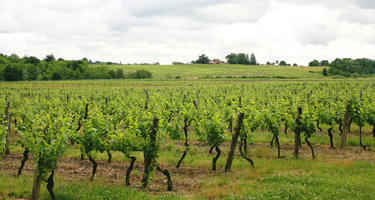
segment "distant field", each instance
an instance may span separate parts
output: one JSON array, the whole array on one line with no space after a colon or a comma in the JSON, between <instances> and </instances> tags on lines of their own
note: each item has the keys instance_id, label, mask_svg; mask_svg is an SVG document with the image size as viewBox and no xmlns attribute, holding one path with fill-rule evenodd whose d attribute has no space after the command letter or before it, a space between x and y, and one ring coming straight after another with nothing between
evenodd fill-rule
<instances>
[{"instance_id":1,"label":"distant field","mask_svg":"<svg viewBox=\"0 0 375 200\"><path fill-rule=\"evenodd\" d=\"M245 76L249 78L275 78L298 79L318 79L327 78L322 75L322 71L323 67L291 67L269 66L260 66L238 65L231 65L226 64L222 65L159 65L161 66L144 65L91 65L91 67L103 67L103 66L115 69L122 68L126 74L128 72L133 72L139 69L146 69L152 72L154 79L175 79L177 75L184 79L191 79L206 78L221 77L223 78L232 76L233 77L241 77Z\"/></svg>"}]
</instances>

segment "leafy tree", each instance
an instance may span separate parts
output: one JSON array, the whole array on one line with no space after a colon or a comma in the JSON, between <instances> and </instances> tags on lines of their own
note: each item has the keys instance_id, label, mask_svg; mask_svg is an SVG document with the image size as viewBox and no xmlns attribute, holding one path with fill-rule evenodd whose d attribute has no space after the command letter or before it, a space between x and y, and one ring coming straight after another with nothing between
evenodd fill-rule
<instances>
[{"instance_id":1,"label":"leafy tree","mask_svg":"<svg viewBox=\"0 0 375 200\"><path fill-rule=\"evenodd\" d=\"M320 63L321 66L328 66L329 65L329 61L327 60L322 60Z\"/></svg>"},{"instance_id":2,"label":"leafy tree","mask_svg":"<svg viewBox=\"0 0 375 200\"><path fill-rule=\"evenodd\" d=\"M238 54L232 53L226 56L226 58L228 63L231 64L237 64L238 63L237 59L237 55Z\"/></svg>"},{"instance_id":3,"label":"leafy tree","mask_svg":"<svg viewBox=\"0 0 375 200\"><path fill-rule=\"evenodd\" d=\"M117 69L116 72L115 78L120 79L124 79L125 78L124 74L123 69Z\"/></svg>"},{"instance_id":4,"label":"leafy tree","mask_svg":"<svg viewBox=\"0 0 375 200\"><path fill-rule=\"evenodd\" d=\"M62 75L58 72L56 71L52 73L51 80L62 80Z\"/></svg>"},{"instance_id":5,"label":"leafy tree","mask_svg":"<svg viewBox=\"0 0 375 200\"><path fill-rule=\"evenodd\" d=\"M143 79L152 78L152 74L151 72L144 69L140 69L142 70L137 70L136 72L128 74L128 78L135 79Z\"/></svg>"},{"instance_id":6,"label":"leafy tree","mask_svg":"<svg viewBox=\"0 0 375 200\"><path fill-rule=\"evenodd\" d=\"M197 60L193 63L198 64L209 64L210 61L208 57L204 54L203 54L199 56L198 60Z\"/></svg>"},{"instance_id":7,"label":"leafy tree","mask_svg":"<svg viewBox=\"0 0 375 200\"><path fill-rule=\"evenodd\" d=\"M32 64L25 64L23 72L23 76L24 80L36 80L38 76L41 72L39 68L36 65Z\"/></svg>"},{"instance_id":8,"label":"leafy tree","mask_svg":"<svg viewBox=\"0 0 375 200\"><path fill-rule=\"evenodd\" d=\"M279 65L282 66L288 66L288 63L287 65L286 61L283 60L279 62Z\"/></svg>"},{"instance_id":9,"label":"leafy tree","mask_svg":"<svg viewBox=\"0 0 375 200\"><path fill-rule=\"evenodd\" d=\"M21 61L21 59L18 55L14 54L11 54L8 58L9 61L13 63L17 63Z\"/></svg>"},{"instance_id":10,"label":"leafy tree","mask_svg":"<svg viewBox=\"0 0 375 200\"><path fill-rule=\"evenodd\" d=\"M322 72L322 73L324 76L328 76L328 72L327 68L324 68Z\"/></svg>"},{"instance_id":11,"label":"leafy tree","mask_svg":"<svg viewBox=\"0 0 375 200\"><path fill-rule=\"evenodd\" d=\"M0 53L0 64L6 64L8 61L7 57L6 56L6 55Z\"/></svg>"},{"instance_id":12,"label":"leafy tree","mask_svg":"<svg viewBox=\"0 0 375 200\"><path fill-rule=\"evenodd\" d=\"M110 70L108 73L110 78L113 79L117 78L116 77L116 72L114 70Z\"/></svg>"},{"instance_id":13,"label":"leafy tree","mask_svg":"<svg viewBox=\"0 0 375 200\"><path fill-rule=\"evenodd\" d=\"M293 66L298 66L298 64L294 63Z\"/></svg>"},{"instance_id":14,"label":"leafy tree","mask_svg":"<svg viewBox=\"0 0 375 200\"><path fill-rule=\"evenodd\" d=\"M4 79L7 81L18 81L23 80L23 72L22 68L17 65L12 65L10 64L6 66L3 73Z\"/></svg>"},{"instance_id":15,"label":"leafy tree","mask_svg":"<svg viewBox=\"0 0 375 200\"><path fill-rule=\"evenodd\" d=\"M44 61L49 62L55 61L56 60L53 54L49 54L51 55L47 55L45 59L44 60Z\"/></svg>"},{"instance_id":16,"label":"leafy tree","mask_svg":"<svg viewBox=\"0 0 375 200\"><path fill-rule=\"evenodd\" d=\"M257 64L256 58L253 52L250 57L250 65L257 65Z\"/></svg>"},{"instance_id":17,"label":"leafy tree","mask_svg":"<svg viewBox=\"0 0 375 200\"><path fill-rule=\"evenodd\" d=\"M226 56L226 58L228 63L231 64L240 64L249 65L251 62L249 58L248 54L240 53L238 54L232 53ZM256 60L254 55L254 61L252 61L256 63Z\"/></svg>"},{"instance_id":18,"label":"leafy tree","mask_svg":"<svg viewBox=\"0 0 375 200\"><path fill-rule=\"evenodd\" d=\"M318 60L314 60L310 62L309 65L310 66L320 66L321 65L319 61Z\"/></svg>"},{"instance_id":19,"label":"leafy tree","mask_svg":"<svg viewBox=\"0 0 375 200\"><path fill-rule=\"evenodd\" d=\"M0 64L0 80L5 80L4 75L4 66L3 68Z\"/></svg>"},{"instance_id":20,"label":"leafy tree","mask_svg":"<svg viewBox=\"0 0 375 200\"><path fill-rule=\"evenodd\" d=\"M41 62L37 57L31 56L30 57L26 57L22 58L25 60L25 63L34 64L32 65L37 65Z\"/></svg>"},{"instance_id":21,"label":"leafy tree","mask_svg":"<svg viewBox=\"0 0 375 200\"><path fill-rule=\"evenodd\" d=\"M71 67L74 71L79 70L81 73L83 70L83 62L81 61L73 61L69 63L68 62L68 67Z\"/></svg>"},{"instance_id":22,"label":"leafy tree","mask_svg":"<svg viewBox=\"0 0 375 200\"><path fill-rule=\"evenodd\" d=\"M367 59L368 58L356 59L355 60L348 58L346 58L342 59L338 58L329 64L329 74L333 74L347 76L354 76L360 74L374 74L375 72L375 60Z\"/></svg>"},{"instance_id":23,"label":"leafy tree","mask_svg":"<svg viewBox=\"0 0 375 200\"><path fill-rule=\"evenodd\" d=\"M248 65L250 64L250 60L248 54L241 53L240 52L237 56L238 63L236 64L241 64Z\"/></svg>"}]
</instances>

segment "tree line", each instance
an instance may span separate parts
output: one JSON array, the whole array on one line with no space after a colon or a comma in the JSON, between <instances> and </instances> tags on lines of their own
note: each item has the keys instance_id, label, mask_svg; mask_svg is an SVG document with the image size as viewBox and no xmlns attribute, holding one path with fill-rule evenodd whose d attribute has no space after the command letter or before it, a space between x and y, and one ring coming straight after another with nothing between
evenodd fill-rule
<instances>
[{"instance_id":1,"label":"tree line","mask_svg":"<svg viewBox=\"0 0 375 200\"><path fill-rule=\"evenodd\" d=\"M8 55L0 54L0 80L9 81L53 80L70 80L93 79L113 79L136 78L152 78L152 73L145 70L139 70L135 72L126 74L124 73L123 69L118 69L114 70L104 66L100 67L89 67L89 61L85 58L78 60L65 60L61 58L57 59L52 54L48 55L42 60L33 56L24 56L22 58L15 54Z\"/></svg>"},{"instance_id":2,"label":"tree line","mask_svg":"<svg viewBox=\"0 0 375 200\"><path fill-rule=\"evenodd\" d=\"M225 57L226 59L226 64L233 64L254 65L261 65L257 62L255 54L253 53L249 56L248 54L242 53L231 53ZM213 63L214 60L209 59L208 55L203 54L199 55L198 60L194 60L190 63L195 64L220 64L218 63ZM296 63L292 64L294 65L288 63L284 60L278 61L280 60L277 60L274 62L267 61L266 65L270 65L289 66L300 66ZM314 60L310 62L309 62L308 66L312 67L319 66L329 66L329 61L327 60L317 61L319 60ZM184 64L181 62L176 62L176 61L172 63L175 65L180 64Z\"/></svg>"},{"instance_id":3,"label":"tree line","mask_svg":"<svg viewBox=\"0 0 375 200\"><path fill-rule=\"evenodd\" d=\"M338 58L333 61L333 62L329 64L329 69L324 72L328 75L339 75L348 77L353 76L357 76L369 74L375 74L375 60L370 59L366 58L354 59L346 58L340 59L342 58Z\"/></svg>"},{"instance_id":4,"label":"tree line","mask_svg":"<svg viewBox=\"0 0 375 200\"><path fill-rule=\"evenodd\" d=\"M253 65L259 65L259 63L257 63L254 53L253 52L250 56L250 58L248 54L242 53L232 53L228 55L227 54L226 59L228 64L234 64ZM210 64L213 62L205 54L201 54L198 58L197 60L194 60L190 63L195 64ZM175 65L175 63L178 64L182 62L174 62ZM220 63L215 63L218 64Z\"/></svg>"}]
</instances>

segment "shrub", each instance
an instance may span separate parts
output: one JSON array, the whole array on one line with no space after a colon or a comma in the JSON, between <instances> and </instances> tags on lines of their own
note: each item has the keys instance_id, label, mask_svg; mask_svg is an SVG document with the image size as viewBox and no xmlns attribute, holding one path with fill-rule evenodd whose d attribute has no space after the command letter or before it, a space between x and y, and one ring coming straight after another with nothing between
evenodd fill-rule
<instances>
[{"instance_id":1,"label":"shrub","mask_svg":"<svg viewBox=\"0 0 375 200\"><path fill-rule=\"evenodd\" d=\"M115 79L116 77L116 72L114 70L110 70L108 73L109 78L111 79Z\"/></svg>"},{"instance_id":2,"label":"shrub","mask_svg":"<svg viewBox=\"0 0 375 200\"><path fill-rule=\"evenodd\" d=\"M176 65L183 65L185 63L181 62L175 61L171 64Z\"/></svg>"},{"instance_id":3,"label":"shrub","mask_svg":"<svg viewBox=\"0 0 375 200\"><path fill-rule=\"evenodd\" d=\"M328 76L328 72L327 68L324 68L322 72L322 73L324 76Z\"/></svg>"},{"instance_id":4,"label":"shrub","mask_svg":"<svg viewBox=\"0 0 375 200\"><path fill-rule=\"evenodd\" d=\"M62 77L60 73L58 72L53 72L51 78L51 80L62 80Z\"/></svg>"},{"instance_id":5,"label":"shrub","mask_svg":"<svg viewBox=\"0 0 375 200\"><path fill-rule=\"evenodd\" d=\"M125 78L124 73L122 69L117 69L116 72L116 78L119 79L124 79Z\"/></svg>"},{"instance_id":6,"label":"shrub","mask_svg":"<svg viewBox=\"0 0 375 200\"><path fill-rule=\"evenodd\" d=\"M181 79L181 76L175 76L175 79Z\"/></svg>"},{"instance_id":7,"label":"shrub","mask_svg":"<svg viewBox=\"0 0 375 200\"><path fill-rule=\"evenodd\" d=\"M152 78L152 74L151 72L144 69L140 69L142 70L137 70L136 72L130 73L128 74L128 78L133 79L143 79Z\"/></svg>"}]
</instances>

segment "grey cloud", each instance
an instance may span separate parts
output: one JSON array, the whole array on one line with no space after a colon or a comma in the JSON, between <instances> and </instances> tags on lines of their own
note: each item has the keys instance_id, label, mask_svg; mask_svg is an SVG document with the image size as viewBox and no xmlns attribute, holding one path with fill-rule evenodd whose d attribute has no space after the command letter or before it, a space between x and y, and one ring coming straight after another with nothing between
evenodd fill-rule
<instances>
[{"instance_id":1,"label":"grey cloud","mask_svg":"<svg viewBox=\"0 0 375 200\"><path fill-rule=\"evenodd\" d=\"M367 9L375 9L375 1L373 0L353 0L353 2L359 6L359 7Z\"/></svg>"},{"instance_id":2,"label":"grey cloud","mask_svg":"<svg viewBox=\"0 0 375 200\"><path fill-rule=\"evenodd\" d=\"M375 21L375 11L371 10L353 9L354 10L343 12L342 15L340 17L341 20L351 23L356 23L366 25L373 25Z\"/></svg>"},{"instance_id":3,"label":"grey cloud","mask_svg":"<svg viewBox=\"0 0 375 200\"><path fill-rule=\"evenodd\" d=\"M226 0L191 0L185 1L163 0L155 0L150 3L146 3L143 1L138 1L135 3L123 4L123 7L126 7L131 15L137 18L168 17L181 17L193 19L199 21L205 21L217 23L231 23L241 21L255 21L257 20L266 13L266 9L269 5L270 0L252 0L248 1L240 0L234 0L230 1Z\"/></svg>"},{"instance_id":4,"label":"grey cloud","mask_svg":"<svg viewBox=\"0 0 375 200\"><path fill-rule=\"evenodd\" d=\"M336 9L345 8L346 8L351 5L351 1L357 1L355 0L275 0L278 2L285 2L294 4L302 6L310 5L314 5L327 7Z\"/></svg>"},{"instance_id":5,"label":"grey cloud","mask_svg":"<svg viewBox=\"0 0 375 200\"><path fill-rule=\"evenodd\" d=\"M123 7L128 8L133 15L140 17L156 16L165 15L185 15L190 14L192 10L203 7L208 6L216 5L225 2L225 0L188 0L184 1L166 0L155 0L147 1L143 0L140 0L129 3L123 3Z\"/></svg>"},{"instance_id":6,"label":"grey cloud","mask_svg":"<svg viewBox=\"0 0 375 200\"><path fill-rule=\"evenodd\" d=\"M375 52L374 38L375 32L375 10L365 8L374 8L374 1L358 0L188 0L184 1L172 0L138 0L134 1L120 0L67 0L63 1L27 0L0 0L0 36L1 52L6 53L13 53L42 56L53 52L56 56L75 59L85 57L95 60L107 60L129 62L146 62L159 61L166 64L174 60L189 61L201 53L206 53L211 57L224 58L227 53L236 52L260 52L259 59L283 58L291 62L295 59L301 64L314 57L325 56L331 57L340 56L340 49L349 46L355 46L355 55L361 55L366 56L368 52Z\"/></svg>"},{"instance_id":7,"label":"grey cloud","mask_svg":"<svg viewBox=\"0 0 375 200\"><path fill-rule=\"evenodd\" d=\"M338 38L339 36L338 30L334 27L330 27L326 25L322 24L308 24L301 27L302 29L297 31L297 36L299 40L299 42L303 45L328 45L328 43Z\"/></svg>"}]
</instances>

